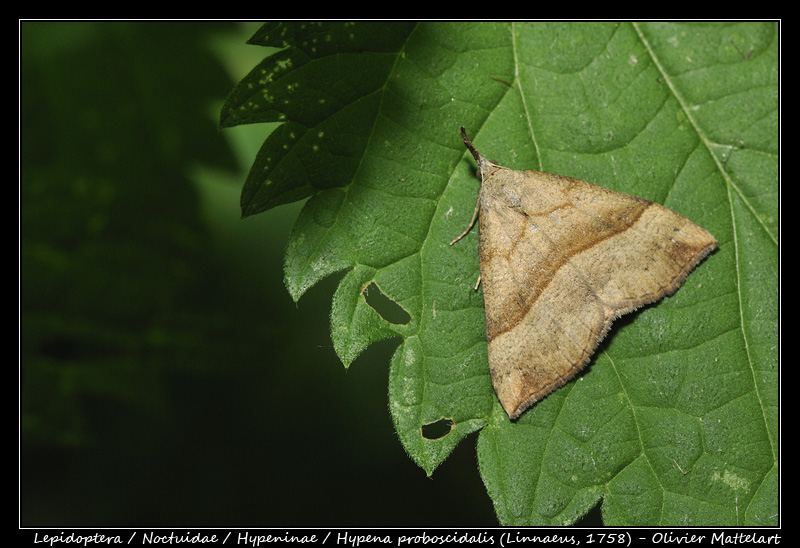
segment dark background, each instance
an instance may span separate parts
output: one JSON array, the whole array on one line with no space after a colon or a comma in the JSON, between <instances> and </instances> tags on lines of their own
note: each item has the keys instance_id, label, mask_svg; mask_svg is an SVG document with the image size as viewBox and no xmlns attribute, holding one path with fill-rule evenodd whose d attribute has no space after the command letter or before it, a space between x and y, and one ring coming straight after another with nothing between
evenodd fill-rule
<instances>
[{"instance_id":1,"label":"dark background","mask_svg":"<svg viewBox=\"0 0 800 548\"><path fill-rule=\"evenodd\" d=\"M20 22L20 414L19 524L28 526L496 526L493 508L478 475L474 434L429 478L408 458L394 432L387 404L387 374L396 340L374 345L346 371L334 354L329 335L328 314L337 279L327 279L294 304L282 284L283 251L300 203L240 221L239 194L255 152L271 129L266 125L217 130L218 111L232 86L269 52L243 43L259 25L195 22Z\"/></svg>"}]
</instances>

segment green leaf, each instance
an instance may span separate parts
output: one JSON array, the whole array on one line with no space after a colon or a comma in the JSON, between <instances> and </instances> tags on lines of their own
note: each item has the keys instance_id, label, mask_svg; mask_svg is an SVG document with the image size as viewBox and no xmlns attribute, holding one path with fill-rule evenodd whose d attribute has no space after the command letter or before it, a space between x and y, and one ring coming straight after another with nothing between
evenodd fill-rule
<instances>
[{"instance_id":1,"label":"green leaf","mask_svg":"<svg viewBox=\"0 0 800 548\"><path fill-rule=\"evenodd\" d=\"M460 440L477 429L480 471L502 524L571 524L603 499L603 519L607 525L769 525L778 523L778 162L778 25L774 23L423 23L331 23L266 25L252 41L285 48L267 58L231 94L222 113L223 125L251 122L284 121L258 155L241 196L244 216L308 195L286 253L286 284L295 300L322 277L345 270L333 300L331 323L335 349L347 367L370 343L389 337L401 338L389 373L389 405L399 437L411 457L430 475ZM564 386L512 423L499 406L488 375L482 294L473 289L479 273L476 230L452 247L448 243L466 227L473 211L478 185L472 160L457 135L464 124L482 154L510 168L541 170L578 178L661 203L704 226L721 242L718 250L698 266L675 295L617 321L582 376ZM398 321L373 306L368 293L376 288L403 313Z\"/></svg>"}]
</instances>

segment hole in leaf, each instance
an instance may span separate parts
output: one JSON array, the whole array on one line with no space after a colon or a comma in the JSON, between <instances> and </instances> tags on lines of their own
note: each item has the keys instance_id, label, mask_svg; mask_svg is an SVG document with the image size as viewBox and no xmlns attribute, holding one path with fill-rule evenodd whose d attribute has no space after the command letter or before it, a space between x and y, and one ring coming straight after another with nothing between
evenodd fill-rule
<instances>
[{"instance_id":1,"label":"hole in leaf","mask_svg":"<svg viewBox=\"0 0 800 548\"><path fill-rule=\"evenodd\" d=\"M591 527L595 528L603 526L602 513L601 514L602 500L601 498L592 509L574 524L577 527Z\"/></svg>"},{"instance_id":2,"label":"hole in leaf","mask_svg":"<svg viewBox=\"0 0 800 548\"><path fill-rule=\"evenodd\" d=\"M408 324L411 318L409 314L397 303L383 293L375 282L372 282L364 288L362 292L368 305L372 308L384 319L388 322L394 324Z\"/></svg>"},{"instance_id":3,"label":"hole in leaf","mask_svg":"<svg viewBox=\"0 0 800 548\"><path fill-rule=\"evenodd\" d=\"M438 440L443 438L449 434L454 429L455 425L454 421L448 418L443 418L434 422L421 425L420 432L422 437L429 440Z\"/></svg>"}]
</instances>

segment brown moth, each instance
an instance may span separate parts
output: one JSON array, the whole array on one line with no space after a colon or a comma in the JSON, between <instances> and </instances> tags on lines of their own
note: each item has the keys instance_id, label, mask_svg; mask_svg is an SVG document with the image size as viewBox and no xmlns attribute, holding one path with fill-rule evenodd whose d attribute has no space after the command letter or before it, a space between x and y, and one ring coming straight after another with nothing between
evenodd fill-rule
<instances>
[{"instance_id":1,"label":"brown moth","mask_svg":"<svg viewBox=\"0 0 800 548\"><path fill-rule=\"evenodd\" d=\"M480 282L484 294L489 365L493 384L499 399L512 421L528 408L571 379L586 365L614 319L675 292L691 270L719 244L713 236L693 222L657 203L613 191L577 179L530 170L521 172L500 166L479 155L462 126L461 137L479 166L482 182L475 211L469 226L451 245L463 237L473 225L479 212Z\"/></svg>"}]
</instances>

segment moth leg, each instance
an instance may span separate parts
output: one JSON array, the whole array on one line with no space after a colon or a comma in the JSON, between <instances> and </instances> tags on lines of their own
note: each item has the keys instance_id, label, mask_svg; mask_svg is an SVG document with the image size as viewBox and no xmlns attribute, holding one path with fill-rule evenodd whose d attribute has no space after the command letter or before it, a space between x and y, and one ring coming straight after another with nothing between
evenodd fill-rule
<instances>
[{"instance_id":1,"label":"moth leg","mask_svg":"<svg viewBox=\"0 0 800 548\"><path fill-rule=\"evenodd\" d=\"M478 197L476 202L475 209L470 222L464 232L463 232L448 245L452 245L465 236L471 229L475 223L477 217L479 212L480 206L480 192L478 192Z\"/></svg>"},{"instance_id":2,"label":"moth leg","mask_svg":"<svg viewBox=\"0 0 800 548\"><path fill-rule=\"evenodd\" d=\"M480 286L481 280L481 274L480 276L479 274L478 279L475 285L474 290L477 291L479 286Z\"/></svg>"}]
</instances>

